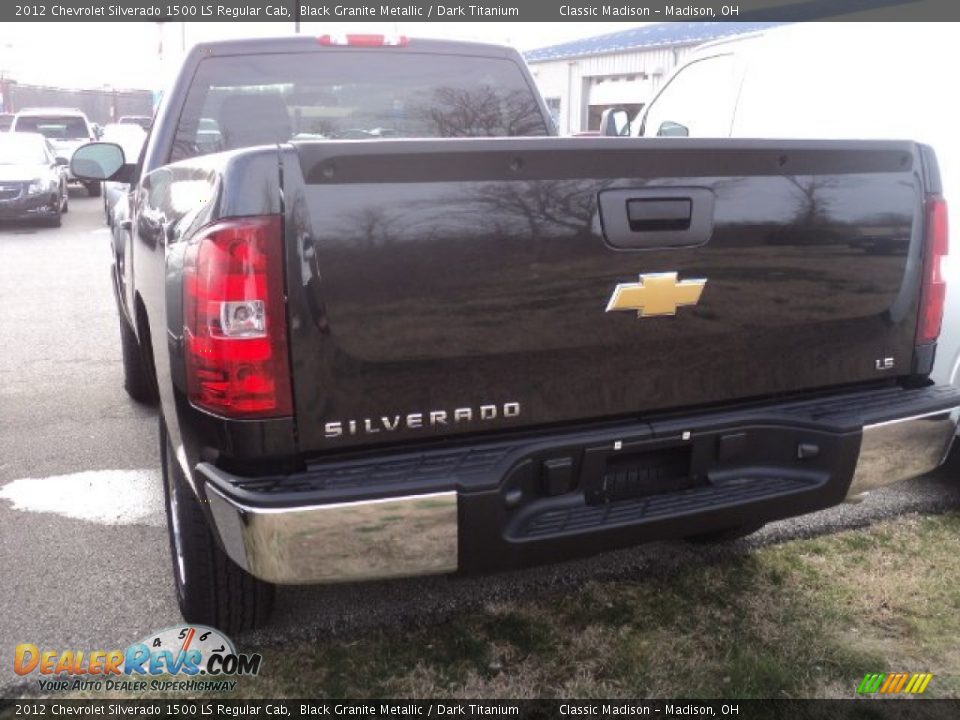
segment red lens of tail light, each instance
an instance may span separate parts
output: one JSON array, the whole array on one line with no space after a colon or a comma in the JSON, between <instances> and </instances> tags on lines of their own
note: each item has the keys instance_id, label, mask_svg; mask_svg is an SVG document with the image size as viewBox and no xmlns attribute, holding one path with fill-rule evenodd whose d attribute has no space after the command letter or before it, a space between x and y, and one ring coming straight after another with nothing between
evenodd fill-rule
<instances>
[{"instance_id":1,"label":"red lens of tail light","mask_svg":"<svg viewBox=\"0 0 960 720\"><path fill-rule=\"evenodd\" d=\"M925 344L935 342L940 335L946 295L946 283L942 270L942 264L948 253L948 217L946 200L940 196L929 196L926 202L926 218L925 251L919 323L917 334L917 344Z\"/></svg>"},{"instance_id":2,"label":"red lens of tail light","mask_svg":"<svg viewBox=\"0 0 960 720\"><path fill-rule=\"evenodd\" d=\"M184 333L188 394L193 406L227 417L256 418L290 416L292 412L283 276L282 223L280 215L228 219L208 227L190 242L184 258Z\"/></svg>"}]
</instances>

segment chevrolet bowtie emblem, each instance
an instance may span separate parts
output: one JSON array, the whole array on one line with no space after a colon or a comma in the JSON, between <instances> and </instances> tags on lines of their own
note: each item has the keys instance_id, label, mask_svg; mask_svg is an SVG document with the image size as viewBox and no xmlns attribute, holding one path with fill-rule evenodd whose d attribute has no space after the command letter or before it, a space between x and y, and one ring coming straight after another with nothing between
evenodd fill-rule
<instances>
[{"instance_id":1,"label":"chevrolet bowtie emblem","mask_svg":"<svg viewBox=\"0 0 960 720\"><path fill-rule=\"evenodd\" d=\"M638 283L625 283L617 285L606 308L606 312L617 311L636 311L638 317L668 316L676 315L677 307L697 304L707 281L706 279L690 279L679 281L677 272L641 274Z\"/></svg>"}]
</instances>

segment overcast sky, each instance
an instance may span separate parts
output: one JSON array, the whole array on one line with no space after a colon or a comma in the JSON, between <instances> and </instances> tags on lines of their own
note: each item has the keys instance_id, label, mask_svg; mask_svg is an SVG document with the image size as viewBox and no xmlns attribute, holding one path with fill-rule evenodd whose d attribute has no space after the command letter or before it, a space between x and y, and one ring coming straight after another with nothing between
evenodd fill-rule
<instances>
[{"instance_id":1,"label":"overcast sky","mask_svg":"<svg viewBox=\"0 0 960 720\"><path fill-rule=\"evenodd\" d=\"M163 85L169 71L162 68L159 59L161 33L167 65L177 65L181 49L181 23L165 23L161 31L156 23L124 22L102 23L86 22L66 23L6 23L0 27L0 72L21 82L69 87L102 87L158 88ZM311 23L302 23L302 33L315 34L352 32L402 34L412 37L429 37L504 43L526 50L635 27L644 23L629 22L551 23L487 22ZM185 37L188 46L199 41L240 37L278 35L293 33L293 23L198 23L185 23Z\"/></svg>"}]
</instances>

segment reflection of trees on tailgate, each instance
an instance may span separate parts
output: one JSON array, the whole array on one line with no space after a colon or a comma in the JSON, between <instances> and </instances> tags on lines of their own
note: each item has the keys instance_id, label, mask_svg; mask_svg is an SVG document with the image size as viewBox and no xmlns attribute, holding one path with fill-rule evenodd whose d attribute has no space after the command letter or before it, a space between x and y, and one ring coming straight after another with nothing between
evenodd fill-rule
<instances>
[{"instance_id":1,"label":"reflection of trees on tailgate","mask_svg":"<svg viewBox=\"0 0 960 720\"><path fill-rule=\"evenodd\" d=\"M423 247L426 243L439 242L426 255L435 259L438 253L463 252L462 242L469 240L475 249L482 243L497 246L522 240L532 260L548 249L555 259L569 251L580 252L580 243L567 244L563 240L587 237L600 230L596 218L596 193L613 183L609 180L532 180L527 181L472 183L461 193L449 193L442 197L412 201L392 212L382 207L376 207L361 197L343 200L344 207L336 216L339 221L331 232L320 236L322 247L352 247L364 249L414 242ZM499 257L499 253L491 249L492 257Z\"/></svg>"},{"instance_id":2,"label":"reflection of trees on tailgate","mask_svg":"<svg viewBox=\"0 0 960 720\"><path fill-rule=\"evenodd\" d=\"M426 134L444 137L527 136L544 134L544 127L540 109L527 89L502 92L488 85L478 87L465 89L450 87L441 87L434 90L429 103L412 111L412 115L428 124Z\"/></svg>"},{"instance_id":3,"label":"reflection of trees on tailgate","mask_svg":"<svg viewBox=\"0 0 960 720\"><path fill-rule=\"evenodd\" d=\"M837 180L831 177L813 176L806 177L784 176L797 192L798 197L796 213L794 223L805 226L821 226L830 220L829 209L830 197L823 192L837 187Z\"/></svg>"},{"instance_id":4,"label":"reflection of trees on tailgate","mask_svg":"<svg viewBox=\"0 0 960 720\"><path fill-rule=\"evenodd\" d=\"M577 233L589 233L596 210L595 193L609 186L612 181L606 180L588 183L580 180L536 180L531 181L508 183L488 183L474 190L471 196L465 198L466 202L478 205L480 209L480 219L494 215L522 218L529 228L531 240L544 235L543 228L550 228L551 233L560 228Z\"/></svg>"}]
</instances>

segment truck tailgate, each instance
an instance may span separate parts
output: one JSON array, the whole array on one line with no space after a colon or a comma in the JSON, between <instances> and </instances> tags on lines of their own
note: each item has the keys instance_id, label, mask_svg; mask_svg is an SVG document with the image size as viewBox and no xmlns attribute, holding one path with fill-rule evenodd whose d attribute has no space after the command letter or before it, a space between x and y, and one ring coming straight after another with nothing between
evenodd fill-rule
<instances>
[{"instance_id":1,"label":"truck tailgate","mask_svg":"<svg viewBox=\"0 0 960 720\"><path fill-rule=\"evenodd\" d=\"M919 147L909 142L810 142L668 139L519 138L515 139L302 142L284 146L282 161L286 222L291 360L299 442L305 452L601 418L643 417L646 413L881 379L911 372L922 260L923 174Z\"/></svg>"}]
</instances>

